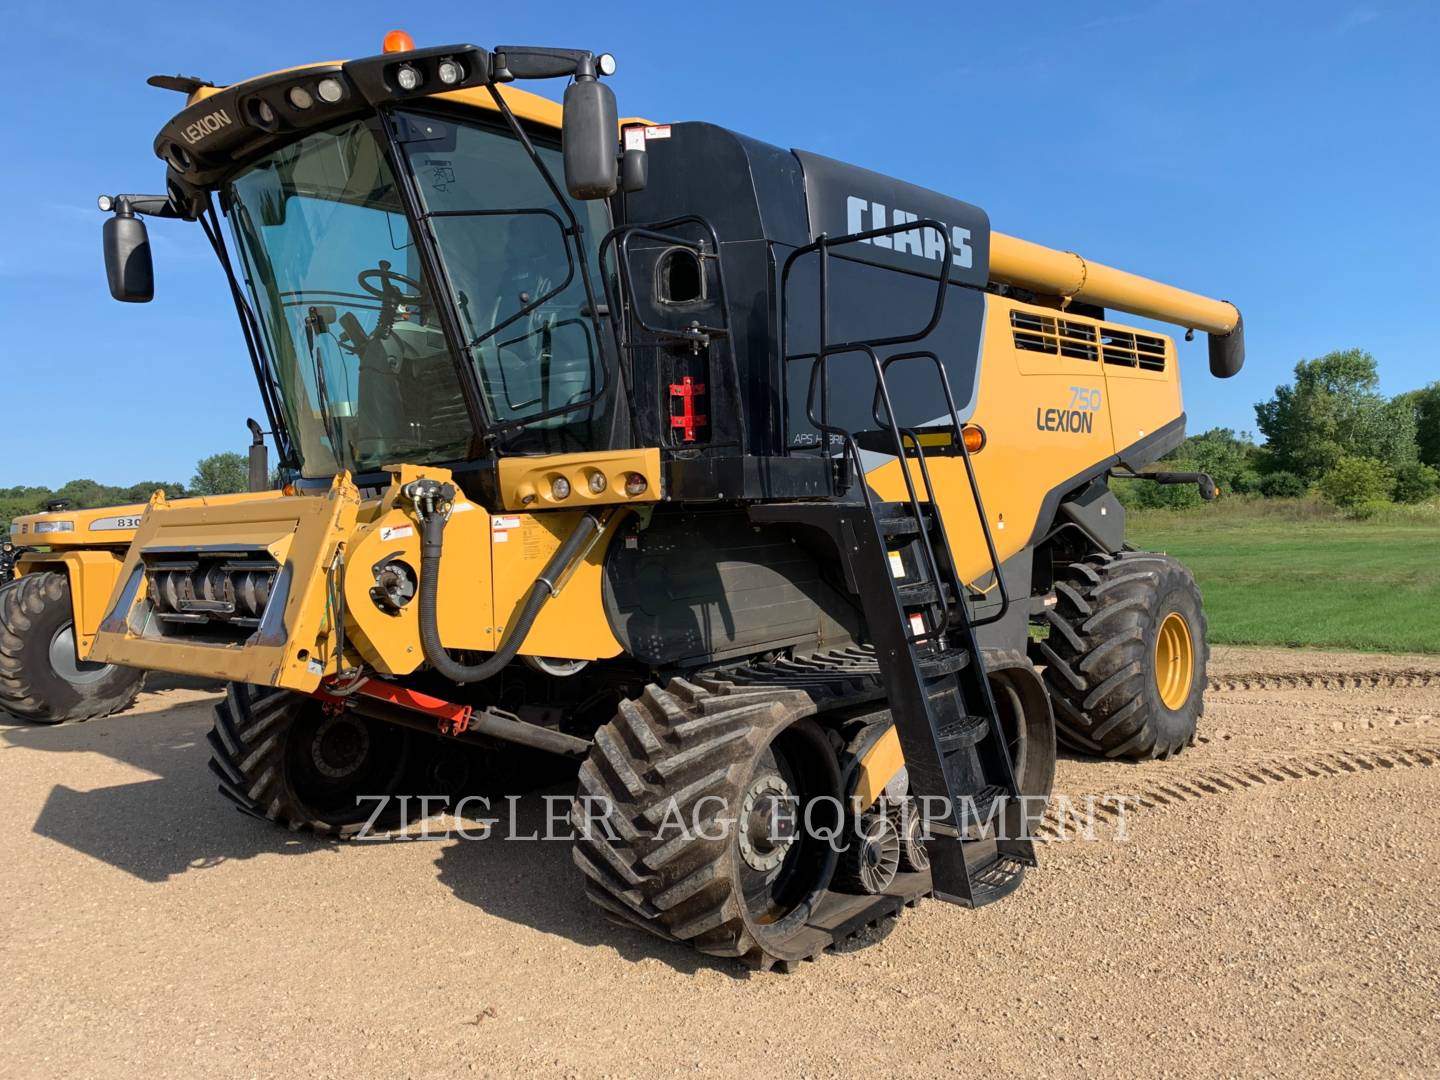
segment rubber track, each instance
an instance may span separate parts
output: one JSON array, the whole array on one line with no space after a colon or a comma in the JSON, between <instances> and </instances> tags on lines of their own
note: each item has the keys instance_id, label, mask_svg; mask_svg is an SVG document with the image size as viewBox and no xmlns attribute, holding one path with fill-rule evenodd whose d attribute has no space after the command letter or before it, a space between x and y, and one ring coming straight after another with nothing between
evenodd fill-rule
<instances>
[{"instance_id":1,"label":"rubber track","mask_svg":"<svg viewBox=\"0 0 1440 1080\"><path fill-rule=\"evenodd\" d=\"M364 822L335 822L316 817L299 802L284 779L286 747L285 733L296 709L305 707L308 699L290 692L230 682L226 687L226 697L214 707L214 726L206 737L211 750L209 769L218 779L220 793L247 814L294 831L306 831L335 840L352 840L363 828Z\"/></svg>"},{"instance_id":2,"label":"rubber track","mask_svg":"<svg viewBox=\"0 0 1440 1080\"><path fill-rule=\"evenodd\" d=\"M1240 674L1209 678L1208 689L1218 692L1236 692L1301 689L1338 690L1357 690L1407 688L1423 688L1440 686L1440 671L1404 670L1330 674L1314 672L1266 673Z\"/></svg>"},{"instance_id":3,"label":"rubber track","mask_svg":"<svg viewBox=\"0 0 1440 1080\"><path fill-rule=\"evenodd\" d=\"M739 959L756 969L790 971L800 961L813 960L930 894L928 875L908 875L916 881L900 895L859 898L831 892L817 908L817 915L798 936L798 954L782 958L769 953L746 929L728 880L713 872L718 856L707 855L692 837L677 848L673 841L657 845L651 815L668 793L686 801L729 779L730 762L744 759L746 751L719 744L755 742L805 717L884 700L884 689L872 650L857 647L804 658L752 663L648 688L640 698L624 703L616 719L596 733L596 751L581 768L579 795L610 800L619 836L613 841L599 834L577 839L573 858L586 878L587 895L612 921L668 939L686 941L705 954ZM685 877L657 892L655 879L683 862ZM814 925L831 905L845 909L828 929ZM580 827L583 811L577 799L574 822Z\"/></svg>"},{"instance_id":4,"label":"rubber track","mask_svg":"<svg viewBox=\"0 0 1440 1080\"><path fill-rule=\"evenodd\" d=\"M1300 780L1330 778L1396 768L1424 768L1440 765L1440 740L1406 745L1377 744L1301 753L1279 753L1202 767L1170 769L1154 765L1155 776L1127 794L1126 814L1136 809L1182 805L1253 788ZM1113 803L1101 803L1098 793L1072 794L1068 795L1077 810L1088 810L1085 799L1095 796L1094 815L1103 824L1115 824L1121 812ZM1053 804L1037 832L1037 840L1055 839L1060 831L1057 810ZM1068 825L1066 832L1076 829L1073 822Z\"/></svg>"}]
</instances>

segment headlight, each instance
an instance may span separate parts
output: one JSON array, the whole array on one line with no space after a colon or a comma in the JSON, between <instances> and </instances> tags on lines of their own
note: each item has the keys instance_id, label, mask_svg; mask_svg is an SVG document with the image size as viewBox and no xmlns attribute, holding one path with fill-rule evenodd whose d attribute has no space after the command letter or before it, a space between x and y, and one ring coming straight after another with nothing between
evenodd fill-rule
<instances>
[{"instance_id":1,"label":"headlight","mask_svg":"<svg viewBox=\"0 0 1440 1080\"><path fill-rule=\"evenodd\" d=\"M39 521L34 525L33 532L39 534L67 532L73 532L75 527L74 520Z\"/></svg>"},{"instance_id":2,"label":"headlight","mask_svg":"<svg viewBox=\"0 0 1440 1080\"><path fill-rule=\"evenodd\" d=\"M336 104L344 97L345 91L343 84L336 78L326 78L320 80L317 86L317 93L322 100L329 104Z\"/></svg>"},{"instance_id":3,"label":"headlight","mask_svg":"<svg viewBox=\"0 0 1440 1080\"><path fill-rule=\"evenodd\" d=\"M419 70L411 65L402 65L396 71L394 76L397 85L404 91L413 91L421 85L423 78Z\"/></svg>"},{"instance_id":4,"label":"headlight","mask_svg":"<svg viewBox=\"0 0 1440 1080\"><path fill-rule=\"evenodd\" d=\"M440 62L437 69L438 78L443 84L452 85L460 82L466 76L463 68L458 62L448 58Z\"/></svg>"}]
</instances>

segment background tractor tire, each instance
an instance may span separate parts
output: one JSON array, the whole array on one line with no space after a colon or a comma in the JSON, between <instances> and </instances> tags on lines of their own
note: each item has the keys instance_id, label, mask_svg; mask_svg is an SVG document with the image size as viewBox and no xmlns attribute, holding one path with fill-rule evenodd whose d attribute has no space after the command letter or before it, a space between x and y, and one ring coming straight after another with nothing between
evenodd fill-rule
<instances>
[{"instance_id":1,"label":"background tractor tire","mask_svg":"<svg viewBox=\"0 0 1440 1080\"><path fill-rule=\"evenodd\" d=\"M1208 654L1202 597L1188 568L1162 554L1126 551L1115 555L1097 554L1063 569L1056 580L1056 605L1048 611L1049 637L1035 647L1053 703L1058 737L1065 746L1109 758L1138 760L1169 757L1193 743L1202 712Z\"/></svg>"},{"instance_id":2,"label":"background tractor tire","mask_svg":"<svg viewBox=\"0 0 1440 1080\"><path fill-rule=\"evenodd\" d=\"M357 797L404 794L415 733L407 729L347 712L329 717L317 699L283 690L232 683L227 686L226 699L216 706L214 727L208 737L212 753L210 768L220 780L220 791L244 811L295 831L306 829L320 835L344 839L355 837L375 811L376 801ZM390 827L401 813L397 800L391 797L375 823L375 829Z\"/></svg>"},{"instance_id":3,"label":"background tractor tire","mask_svg":"<svg viewBox=\"0 0 1440 1080\"><path fill-rule=\"evenodd\" d=\"M54 724L106 716L128 707L135 701L144 680L144 672L132 668L80 661L76 655L71 595L68 577L62 572L45 571L24 575L0 587L0 708L33 723Z\"/></svg>"}]
</instances>

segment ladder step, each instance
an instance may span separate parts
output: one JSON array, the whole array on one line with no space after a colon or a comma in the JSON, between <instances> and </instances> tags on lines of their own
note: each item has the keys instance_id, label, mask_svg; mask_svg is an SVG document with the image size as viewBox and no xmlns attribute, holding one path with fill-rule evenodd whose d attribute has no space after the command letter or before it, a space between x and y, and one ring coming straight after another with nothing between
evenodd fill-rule
<instances>
[{"instance_id":1,"label":"ladder step","mask_svg":"<svg viewBox=\"0 0 1440 1080\"><path fill-rule=\"evenodd\" d=\"M934 518L927 504L920 504L921 513L918 517L913 508L907 503L884 503L878 510L876 518L877 525L881 534L887 538L918 535L922 527L929 528Z\"/></svg>"},{"instance_id":2,"label":"ladder step","mask_svg":"<svg viewBox=\"0 0 1440 1080\"><path fill-rule=\"evenodd\" d=\"M972 907L979 907L1003 898L1016 890L1023 880L1025 864L1018 859L1006 854L997 854L995 858L987 864L971 869Z\"/></svg>"},{"instance_id":3,"label":"ladder step","mask_svg":"<svg viewBox=\"0 0 1440 1080\"><path fill-rule=\"evenodd\" d=\"M987 821L996 802L1006 797L1005 789L998 785L988 785L977 792L961 798L968 798L969 802L962 802L960 808L970 825L978 825Z\"/></svg>"},{"instance_id":4,"label":"ladder step","mask_svg":"<svg viewBox=\"0 0 1440 1080\"><path fill-rule=\"evenodd\" d=\"M933 581L919 581L895 585L897 593L902 607L912 607L937 604L943 598L947 604L953 603L954 591L948 584L938 588Z\"/></svg>"},{"instance_id":5,"label":"ladder step","mask_svg":"<svg viewBox=\"0 0 1440 1080\"><path fill-rule=\"evenodd\" d=\"M960 671L969 665L971 657L969 650L962 648L953 648L929 653L917 654L917 661L922 675L927 679Z\"/></svg>"},{"instance_id":6,"label":"ladder step","mask_svg":"<svg viewBox=\"0 0 1440 1080\"><path fill-rule=\"evenodd\" d=\"M987 719L981 716L965 716L960 719L947 724L936 733L937 741L942 754L947 754L976 745L988 734L989 726ZM991 790L987 787L982 794Z\"/></svg>"}]
</instances>

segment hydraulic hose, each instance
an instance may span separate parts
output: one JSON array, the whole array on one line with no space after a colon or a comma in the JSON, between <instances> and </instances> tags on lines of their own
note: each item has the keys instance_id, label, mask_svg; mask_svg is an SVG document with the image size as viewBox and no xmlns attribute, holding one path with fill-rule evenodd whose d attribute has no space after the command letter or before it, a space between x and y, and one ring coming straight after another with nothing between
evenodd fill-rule
<instances>
[{"instance_id":1,"label":"hydraulic hose","mask_svg":"<svg viewBox=\"0 0 1440 1080\"><path fill-rule=\"evenodd\" d=\"M441 676L455 683L473 683L491 678L512 661L524 642L533 624L555 589L555 583L590 539L600 530L601 524L594 514L586 513L552 556L530 587L520 608L499 648L478 665L465 665L455 660L442 645L438 629L437 602L444 529L449 515L432 509L421 514L421 559L418 615L423 655ZM452 490L445 502L454 496Z\"/></svg>"}]
</instances>

